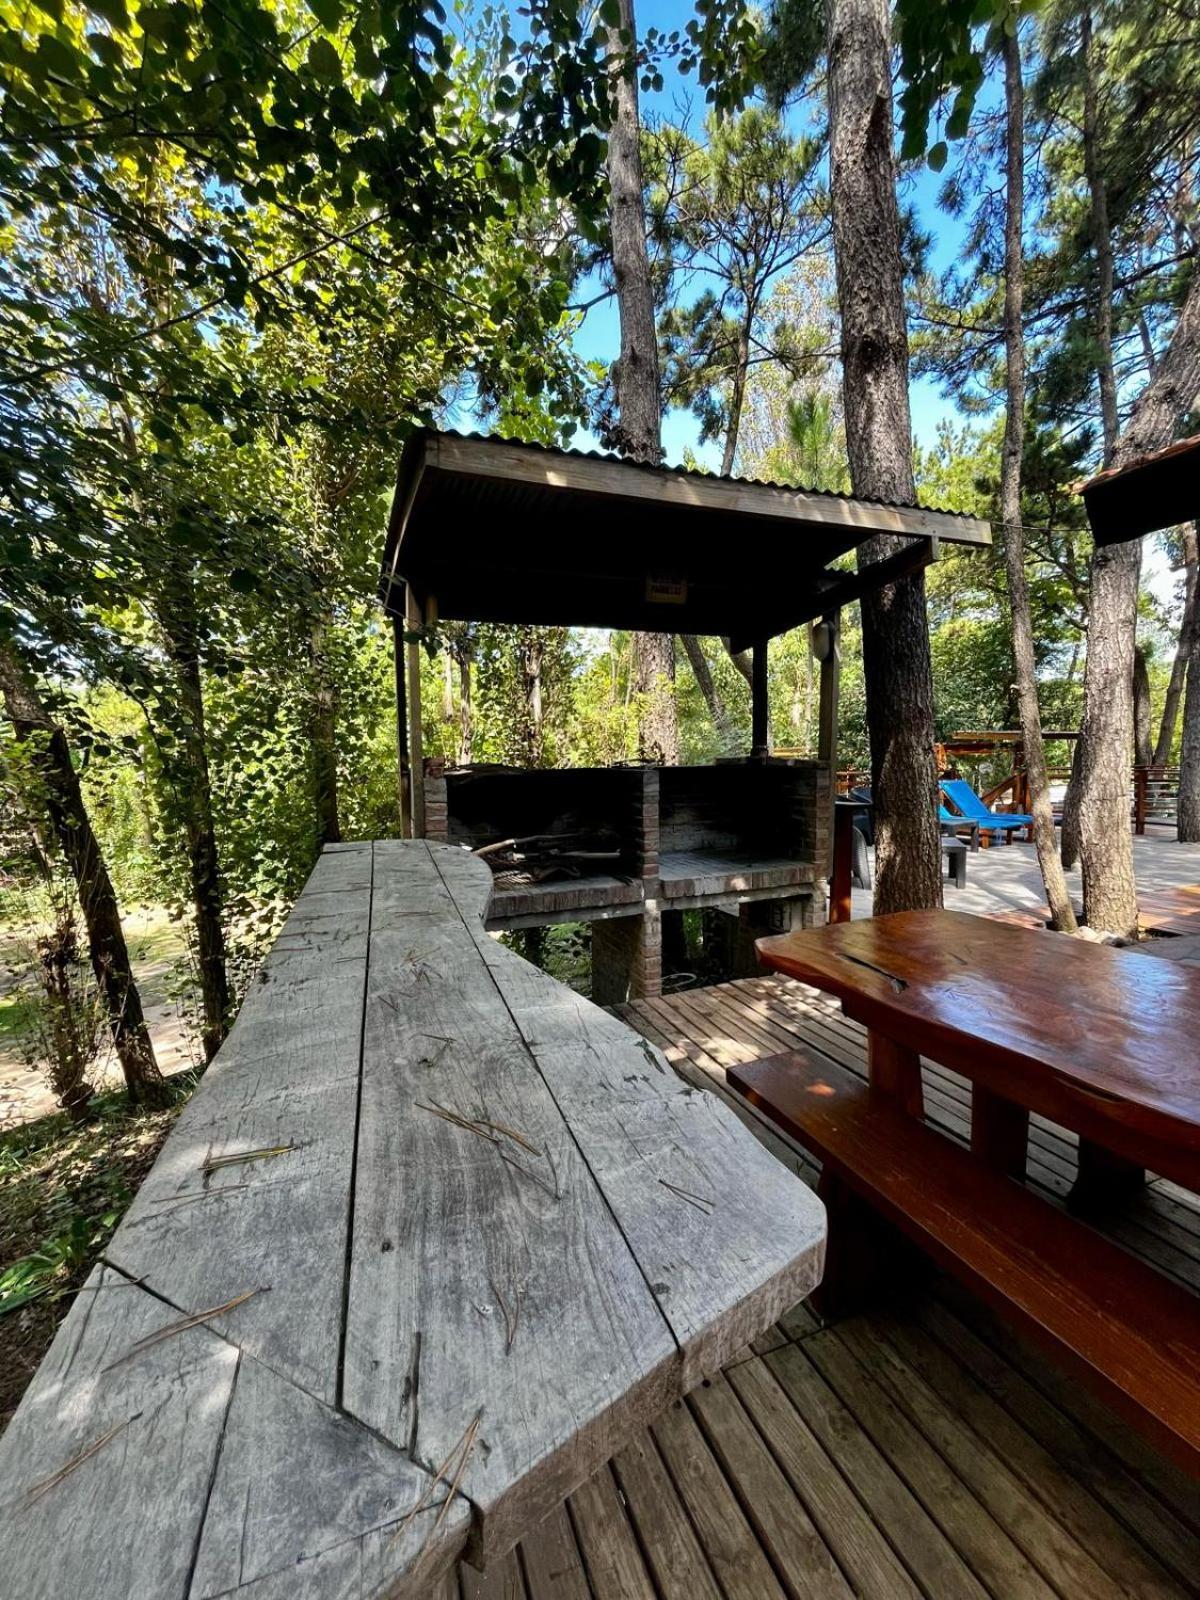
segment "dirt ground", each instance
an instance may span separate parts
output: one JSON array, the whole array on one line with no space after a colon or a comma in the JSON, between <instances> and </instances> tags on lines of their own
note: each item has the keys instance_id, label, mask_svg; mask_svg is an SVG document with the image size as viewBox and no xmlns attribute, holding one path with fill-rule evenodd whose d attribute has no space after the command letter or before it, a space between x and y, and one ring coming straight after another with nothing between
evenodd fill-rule
<instances>
[{"instance_id":1,"label":"dirt ground","mask_svg":"<svg viewBox=\"0 0 1200 1600\"><path fill-rule=\"evenodd\" d=\"M199 1064L200 1056L184 999L173 993L178 965L185 954L185 943L164 907L150 906L128 911L123 920L135 973L160 1068L167 1075ZM19 1003L7 969L19 966L20 931L0 928L0 1041L0 1132L49 1116L58 1109L44 1072L24 1059L19 1016ZM122 1081L119 1064L111 1054L90 1076L99 1092L120 1088Z\"/></svg>"}]
</instances>

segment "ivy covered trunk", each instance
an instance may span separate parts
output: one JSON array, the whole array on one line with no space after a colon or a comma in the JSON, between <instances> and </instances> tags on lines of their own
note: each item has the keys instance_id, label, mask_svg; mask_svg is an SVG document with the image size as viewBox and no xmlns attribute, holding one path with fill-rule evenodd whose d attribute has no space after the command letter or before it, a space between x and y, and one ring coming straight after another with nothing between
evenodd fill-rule
<instances>
[{"instance_id":1,"label":"ivy covered trunk","mask_svg":"<svg viewBox=\"0 0 1200 1600\"><path fill-rule=\"evenodd\" d=\"M330 617L321 611L314 617L310 631L310 657L312 676L312 724L310 733L314 799L318 848L341 841L337 771L337 691L329 660Z\"/></svg>"},{"instance_id":2,"label":"ivy covered trunk","mask_svg":"<svg viewBox=\"0 0 1200 1600\"><path fill-rule=\"evenodd\" d=\"M1076 921L1066 884L1055 829L1037 691L1037 668L1021 518L1021 482L1023 459L1026 371L1023 323L1024 102L1019 32L1004 35L1006 114L1005 314L1006 412L1001 473L1000 507L1012 626L1016 693L1033 823L1033 833L1053 926L1061 931L1075 932Z\"/></svg>"},{"instance_id":3,"label":"ivy covered trunk","mask_svg":"<svg viewBox=\"0 0 1200 1600\"><path fill-rule=\"evenodd\" d=\"M830 0L827 8L830 120L830 171L836 273L840 308L846 438L854 493L863 498L915 503L908 390L908 357L891 95L891 26L887 0ZM872 591L862 602L864 668L874 793L877 861L874 906L877 913L942 905L931 661L923 575L918 573ZM877 535L859 549L860 569L886 559L905 547L907 540Z\"/></svg>"},{"instance_id":4,"label":"ivy covered trunk","mask_svg":"<svg viewBox=\"0 0 1200 1600\"><path fill-rule=\"evenodd\" d=\"M615 65L611 80L613 112L607 162L610 193L610 222L613 268L620 324L620 355L614 372L619 424L612 437L623 454L654 465L661 461L661 400L656 328L646 237L636 58L637 39L633 0L619 0L617 25L608 29L608 48ZM678 762L678 727L674 694L675 654L673 637L666 634L634 634L634 689L639 701L639 754L643 759L671 764Z\"/></svg>"},{"instance_id":5,"label":"ivy covered trunk","mask_svg":"<svg viewBox=\"0 0 1200 1600\"><path fill-rule=\"evenodd\" d=\"M199 644L199 627L193 578L183 560L175 561L168 582L169 607L162 621L165 648L173 670L177 696L174 711L175 751L168 764L170 780L186 843L196 929L197 955L203 1016L202 1041L206 1060L211 1060L224 1038L229 1022L230 1001L223 922L223 897L213 812Z\"/></svg>"},{"instance_id":6,"label":"ivy covered trunk","mask_svg":"<svg viewBox=\"0 0 1200 1600\"><path fill-rule=\"evenodd\" d=\"M65 733L45 709L31 681L12 649L0 644L0 690L17 738L28 747L41 787L41 796L55 835L74 879L87 933L90 960L106 1009L113 1040L131 1100L146 1104L161 1099L164 1085L146 1023L124 936L117 898L100 844L91 825Z\"/></svg>"}]
</instances>

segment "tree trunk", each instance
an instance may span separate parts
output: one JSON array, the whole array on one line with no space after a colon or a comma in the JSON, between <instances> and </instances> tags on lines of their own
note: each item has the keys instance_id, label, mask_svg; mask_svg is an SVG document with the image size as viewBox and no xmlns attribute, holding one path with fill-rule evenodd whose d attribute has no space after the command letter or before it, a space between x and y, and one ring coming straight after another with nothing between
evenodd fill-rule
<instances>
[{"instance_id":1,"label":"tree trunk","mask_svg":"<svg viewBox=\"0 0 1200 1600\"><path fill-rule=\"evenodd\" d=\"M472 758L473 732L473 720L471 666L470 655L464 651L458 658L459 682L459 742L458 759L460 765L470 765Z\"/></svg>"},{"instance_id":2,"label":"tree trunk","mask_svg":"<svg viewBox=\"0 0 1200 1600\"><path fill-rule=\"evenodd\" d=\"M682 642L695 679L708 709L725 751L732 752L735 744L734 730L722 698L717 688L701 642L696 635L682 635Z\"/></svg>"},{"instance_id":3,"label":"tree trunk","mask_svg":"<svg viewBox=\"0 0 1200 1600\"><path fill-rule=\"evenodd\" d=\"M657 464L661 459L661 395L654 307L646 240L636 57L637 39L633 0L618 0L619 24L608 29L608 48L615 65L612 75L613 120L609 135L607 164L610 192L610 223L613 267L620 326L620 353L614 376L620 424L616 439L621 452L637 460ZM639 742L641 758L672 764L678 761L678 727L674 694L675 652L671 635L636 633L634 637L634 689L640 699Z\"/></svg>"},{"instance_id":4,"label":"tree trunk","mask_svg":"<svg viewBox=\"0 0 1200 1600\"><path fill-rule=\"evenodd\" d=\"M1185 598L1178 639L1153 756L1154 765L1167 765L1170 761L1179 709L1193 645L1193 631L1195 627L1198 567L1200 563L1200 549L1196 525L1192 524L1182 529L1183 563L1185 578Z\"/></svg>"},{"instance_id":5,"label":"tree trunk","mask_svg":"<svg viewBox=\"0 0 1200 1600\"><path fill-rule=\"evenodd\" d=\"M831 189L836 273L840 311L846 436L854 492L862 497L915 503L908 389L908 354L893 136L890 15L886 0L828 0L828 19ZM872 760L877 854L876 912L942 905L931 661L923 575L919 574L876 589L862 600L864 670ZM862 570L904 548L904 540L877 535L859 550Z\"/></svg>"},{"instance_id":6,"label":"tree trunk","mask_svg":"<svg viewBox=\"0 0 1200 1600\"><path fill-rule=\"evenodd\" d=\"M181 811L189 862L197 941L197 952L203 1015L202 1040L206 1060L212 1060L228 1029L230 1002L223 923L223 896L213 814L194 586L191 573L181 560L168 577L167 603L160 618L167 655L172 665L176 682L175 729L179 738L179 755L169 761L176 799Z\"/></svg>"},{"instance_id":7,"label":"tree trunk","mask_svg":"<svg viewBox=\"0 0 1200 1600\"><path fill-rule=\"evenodd\" d=\"M92 828L64 732L45 709L16 655L6 646L0 645L0 689L18 740L30 747L33 764L42 784L44 801L52 827L73 875L88 936L90 961L105 1005L116 1053L120 1061L131 1101L151 1104L162 1099L164 1085L146 1023L122 928L118 903L101 847Z\"/></svg>"},{"instance_id":8,"label":"tree trunk","mask_svg":"<svg viewBox=\"0 0 1200 1600\"><path fill-rule=\"evenodd\" d=\"M1200 628L1194 628L1191 637L1191 654L1187 667L1177 812L1177 837L1180 842L1193 843L1200 842Z\"/></svg>"},{"instance_id":9,"label":"tree trunk","mask_svg":"<svg viewBox=\"0 0 1200 1600\"><path fill-rule=\"evenodd\" d=\"M337 691L330 671L328 653L329 617L320 612L313 618L310 631L310 662L313 688L312 720L310 733L317 840L318 848L341 840L337 776Z\"/></svg>"},{"instance_id":10,"label":"tree trunk","mask_svg":"<svg viewBox=\"0 0 1200 1600\"><path fill-rule=\"evenodd\" d=\"M1097 285L1096 338L1099 351L1098 371L1105 467L1111 463L1117 442L1119 423L1113 352L1114 257L1109 223L1106 185L1100 165L1100 114L1098 102L1098 75L1091 9L1085 4L1080 21L1080 40L1084 71L1084 157L1090 200L1092 242L1096 260Z\"/></svg>"},{"instance_id":11,"label":"tree trunk","mask_svg":"<svg viewBox=\"0 0 1200 1600\"><path fill-rule=\"evenodd\" d=\"M1135 643L1132 687L1134 728L1134 761L1137 766L1146 767L1151 766L1153 757L1151 729L1151 694L1147 660L1143 648Z\"/></svg>"},{"instance_id":12,"label":"tree trunk","mask_svg":"<svg viewBox=\"0 0 1200 1600\"><path fill-rule=\"evenodd\" d=\"M1055 830L1037 691L1036 656L1026 571L1021 508L1026 369L1023 323L1024 102L1019 31L1004 37L1006 116L1005 308L1006 410L1001 479L1000 502L1012 627L1016 693L1035 842L1053 926L1061 931L1075 932L1076 922L1066 883Z\"/></svg>"},{"instance_id":13,"label":"tree trunk","mask_svg":"<svg viewBox=\"0 0 1200 1600\"><path fill-rule=\"evenodd\" d=\"M541 766L544 758L544 737L542 684L543 642L536 628L522 628L520 649L525 705L525 761L531 767Z\"/></svg>"},{"instance_id":14,"label":"tree trunk","mask_svg":"<svg viewBox=\"0 0 1200 1600\"><path fill-rule=\"evenodd\" d=\"M1137 929L1137 907L1130 822L1129 765L1133 742L1132 680L1141 540L1098 548L1093 555L1084 708L1079 757L1079 850L1084 880L1084 919L1094 928L1130 935ZM1180 419L1190 411L1200 390L1200 278L1194 276L1168 346L1152 378L1138 398L1113 456L1118 468L1170 443Z\"/></svg>"},{"instance_id":15,"label":"tree trunk","mask_svg":"<svg viewBox=\"0 0 1200 1600\"><path fill-rule=\"evenodd\" d=\"M739 331L736 363L731 386L729 416L724 444L721 471L724 477L732 474L735 460L740 428L740 421L743 408L750 355L750 339L754 310L748 305L747 314Z\"/></svg>"}]
</instances>

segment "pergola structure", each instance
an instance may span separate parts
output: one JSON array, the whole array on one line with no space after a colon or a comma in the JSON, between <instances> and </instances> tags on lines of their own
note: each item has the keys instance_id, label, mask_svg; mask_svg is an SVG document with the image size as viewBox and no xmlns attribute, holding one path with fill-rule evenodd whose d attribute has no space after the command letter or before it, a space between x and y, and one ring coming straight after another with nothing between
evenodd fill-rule
<instances>
[{"instance_id":1,"label":"pergola structure","mask_svg":"<svg viewBox=\"0 0 1200 1600\"><path fill-rule=\"evenodd\" d=\"M842 606L936 559L939 543L989 544L989 524L964 515L489 438L424 429L411 438L401 462L382 565L380 595L394 626L401 777L408 832L480 846L506 834L540 834L561 813L629 830L617 874L493 899L492 926L537 926L552 921L593 921L593 946L622 943L610 994L654 992L657 962L631 930L670 909L760 907L755 931L762 932L762 902L812 905L828 872L836 750L838 620ZM584 626L725 637L734 651L752 651L752 748L748 760L700 768L606 769L588 773L508 773L503 785L494 769L454 773L422 758L419 656L421 635L441 618L528 625ZM815 760L772 761L769 756L767 644L772 637L820 618L813 645L822 664L818 747ZM880 533L905 540L887 560L849 571L844 559Z\"/></svg>"}]
</instances>

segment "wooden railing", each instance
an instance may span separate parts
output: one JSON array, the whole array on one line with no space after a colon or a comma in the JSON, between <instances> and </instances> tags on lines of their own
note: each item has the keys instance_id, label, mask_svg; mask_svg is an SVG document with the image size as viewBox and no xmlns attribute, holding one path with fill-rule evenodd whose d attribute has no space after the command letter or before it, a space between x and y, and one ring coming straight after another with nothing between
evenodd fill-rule
<instances>
[{"instance_id":1,"label":"wooden railing","mask_svg":"<svg viewBox=\"0 0 1200 1600\"><path fill-rule=\"evenodd\" d=\"M1135 835L1145 835L1147 822L1172 823L1176 821L1179 784L1179 768L1175 766L1155 765L1151 766L1138 766L1133 769L1132 800L1132 816Z\"/></svg>"}]
</instances>

